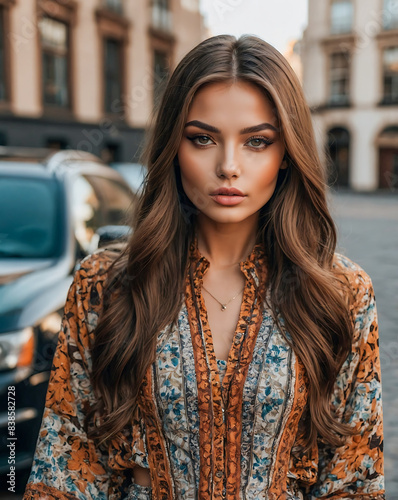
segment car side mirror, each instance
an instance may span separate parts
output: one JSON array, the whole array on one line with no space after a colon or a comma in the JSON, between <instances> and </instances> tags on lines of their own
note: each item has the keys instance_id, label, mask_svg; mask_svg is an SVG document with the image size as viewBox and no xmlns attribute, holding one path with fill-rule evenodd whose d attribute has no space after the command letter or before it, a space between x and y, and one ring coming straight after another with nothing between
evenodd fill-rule
<instances>
[{"instance_id":1,"label":"car side mirror","mask_svg":"<svg viewBox=\"0 0 398 500\"><path fill-rule=\"evenodd\" d=\"M109 225L98 228L95 234L92 239L92 244L96 246L96 248L101 248L111 243L122 242L126 242L132 232L132 227L125 225ZM96 249L94 247L93 251Z\"/></svg>"}]
</instances>

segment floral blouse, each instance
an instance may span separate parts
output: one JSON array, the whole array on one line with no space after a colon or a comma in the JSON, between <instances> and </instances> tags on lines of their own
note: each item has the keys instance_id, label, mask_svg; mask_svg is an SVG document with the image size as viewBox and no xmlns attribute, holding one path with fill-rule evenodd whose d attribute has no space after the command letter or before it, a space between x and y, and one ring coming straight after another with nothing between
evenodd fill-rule
<instances>
[{"instance_id":1,"label":"floral blouse","mask_svg":"<svg viewBox=\"0 0 398 500\"><path fill-rule=\"evenodd\" d=\"M227 361L216 360L201 285L210 262L200 254L195 239L191 246L184 301L176 325L165 328L158 336L156 360L149 368L144 379L136 415L132 416L131 425L109 444L107 451L100 450L87 436L83 428L84 415L95 399L90 380L91 364L90 348L102 304L103 289L111 259L105 250L83 260L69 291L48 390L45 409L33 464L24 499L100 500L105 499L229 499L384 499L382 404L376 302L371 280L361 267L343 255L336 253L333 264L345 272L355 293L355 302L350 306L356 326L351 351L339 372L331 402L339 419L352 425L360 433L346 439L342 446L334 448L320 440L307 454L301 452L298 436L306 414L308 385L305 368L275 324L267 307L259 301L260 285L265 282L265 256L259 244L239 266L245 277L245 286L239 318ZM132 471L136 465L149 469L152 486L144 487L134 483Z\"/></svg>"}]
</instances>

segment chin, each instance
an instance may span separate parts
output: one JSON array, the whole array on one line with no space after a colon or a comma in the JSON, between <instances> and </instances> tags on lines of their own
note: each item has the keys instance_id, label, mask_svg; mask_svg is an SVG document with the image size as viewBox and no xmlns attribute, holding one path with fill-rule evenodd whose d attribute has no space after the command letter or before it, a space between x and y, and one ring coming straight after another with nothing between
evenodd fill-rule
<instances>
[{"instance_id":1,"label":"chin","mask_svg":"<svg viewBox=\"0 0 398 500\"><path fill-rule=\"evenodd\" d=\"M232 214L233 213L227 214L229 213L221 214L207 214L202 212L202 215L208 219L212 221L217 223L232 224L236 224L244 222L246 220L251 217L255 215L254 212L252 215L251 213L247 214L236 214L238 213Z\"/></svg>"}]
</instances>

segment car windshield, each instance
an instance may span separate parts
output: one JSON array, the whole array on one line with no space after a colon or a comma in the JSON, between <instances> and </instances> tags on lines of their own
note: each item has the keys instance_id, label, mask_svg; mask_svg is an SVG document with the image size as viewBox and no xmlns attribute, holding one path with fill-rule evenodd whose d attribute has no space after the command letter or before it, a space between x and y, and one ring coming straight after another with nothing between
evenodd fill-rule
<instances>
[{"instance_id":1,"label":"car windshield","mask_svg":"<svg viewBox=\"0 0 398 500\"><path fill-rule=\"evenodd\" d=\"M57 223L58 217L58 190L56 182L50 179L43 179L15 177L1 177L0 185L0 259L9 258L48 258L55 257L59 248L59 237L57 228L61 225Z\"/></svg>"}]
</instances>

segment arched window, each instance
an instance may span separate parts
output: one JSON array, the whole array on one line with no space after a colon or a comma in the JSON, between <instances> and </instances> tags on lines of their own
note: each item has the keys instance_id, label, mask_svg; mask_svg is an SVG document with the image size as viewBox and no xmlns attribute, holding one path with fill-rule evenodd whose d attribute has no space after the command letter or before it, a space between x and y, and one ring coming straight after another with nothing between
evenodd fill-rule
<instances>
[{"instance_id":1,"label":"arched window","mask_svg":"<svg viewBox=\"0 0 398 500\"><path fill-rule=\"evenodd\" d=\"M393 191L398 190L398 125L394 126L389 126L383 130L377 139L377 143L379 148L379 188L389 189Z\"/></svg>"},{"instance_id":2,"label":"arched window","mask_svg":"<svg viewBox=\"0 0 398 500\"><path fill-rule=\"evenodd\" d=\"M336 187L349 187L349 159L350 135L347 129L340 127L329 129L328 136L328 148L330 160L328 171L328 183Z\"/></svg>"}]
</instances>

